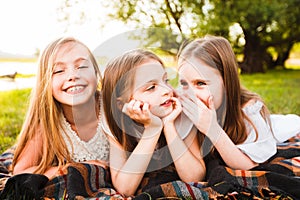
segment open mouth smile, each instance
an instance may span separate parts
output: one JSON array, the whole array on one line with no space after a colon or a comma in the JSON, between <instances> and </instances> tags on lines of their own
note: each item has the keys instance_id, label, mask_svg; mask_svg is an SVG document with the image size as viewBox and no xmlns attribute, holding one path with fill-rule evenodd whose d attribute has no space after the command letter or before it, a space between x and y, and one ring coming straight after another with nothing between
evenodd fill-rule
<instances>
[{"instance_id":1,"label":"open mouth smile","mask_svg":"<svg viewBox=\"0 0 300 200\"><path fill-rule=\"evenodd\" d=\"M173 103L173 101L169 99L167 100L163 103L162 102L161 106L168 107L172 105Z\"/></svg>"},{"instance_id":2,"label":"open mouth smile","mask_svg":"<svg viewBox=\"0 0 300 200\"><path fill-rule=\"evenodd\" d=\"M83 86L78 86L80 85L77 86L73 86L69 87L66 89L64 91L69 94L75 94L79 93L83 91L85 87Z\"/></svg>"}]
</instances>

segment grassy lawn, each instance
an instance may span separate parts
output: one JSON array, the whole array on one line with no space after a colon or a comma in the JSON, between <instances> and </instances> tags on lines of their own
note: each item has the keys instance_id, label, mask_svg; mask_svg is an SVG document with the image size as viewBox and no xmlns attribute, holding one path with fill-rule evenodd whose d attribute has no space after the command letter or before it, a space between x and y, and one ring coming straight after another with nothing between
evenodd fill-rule
<instances>
[{"instance_id":1,"label":"grassy lawn","mask_svg":"<svg viewBox=\"0 0 300 200\"><path fill-rule=\"evenodd\" d=\"M261 95L272 113L283 113L281 114L294 113L300 115L300 70L273 70L275 71L270 71L264 74L242 75L240 77L243 85L249 89ZM6 149L13 145L20 130L25 116L31 89L25 89L21 90L16 90L0 92L0 154Z\"/></svg>"},{"instance_id":2,"label":"grassy lawn","mask_svg":"<svg viewBox=\"0 0 300 200\"><path fill-rule=\"evenodd\" d=\"M0 92L0 151L1 153L8 148L14 143L16 138L20 131L25 116L31 89L23 89L21 90L4 91Z\"/></svg>"},{"instance_id":3,"label":"grassy lawn","mask_svg":"<svg viewBox=\"0 0 300 200\"><path fill-rule=\"evenodd\" d=\"M283 113L281 114L294 113L300 115L300 70L276 70L272 71L268 71L266 74L241 75L241 81L244 86L250 90L255 92L262 96L271 113Z\"/></svg>"}]
</instances>

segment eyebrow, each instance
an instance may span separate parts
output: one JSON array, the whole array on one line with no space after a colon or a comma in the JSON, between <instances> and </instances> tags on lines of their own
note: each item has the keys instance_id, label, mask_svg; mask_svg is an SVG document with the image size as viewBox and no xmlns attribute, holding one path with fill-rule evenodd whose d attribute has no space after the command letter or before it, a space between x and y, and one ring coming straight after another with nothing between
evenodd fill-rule
<instances>
[{"instance_id":1,"label":"eyebrow","mask_svg":"<svg viewBox=\"0 0 300 200\"><path fill-rule=\"evenodd\" d=\"M152 79L150 80L149 80L146 82L140 85L140 87L144 87L148 84L151 83L155 83L159 81L159 79ZM167 77L167 72L165 72L162 77L163 78Z\"/></svg>"},{"instance_id":2,"label":"eyebrow","mask_svg":"<svg viewBox=\"0 0 300 200\"><path fill-rule=\"evenodd\" d=\"M155 82L160 79L152 79L148 81L145 83L151 82ZM162 77L163 80L166 76L167 78L167 72L165 72Z\"/></svg>"},{"instance_id":3,"label":"eyebrow","mask_svg":"<svg viewBox=\"0 0 300 200\"><path fill-rule=\"evenodd\" d=\"M209 80L197 78L195 79L193 79L189 82L195 82L199 81L206 82L211 82ZM184 78L180 78L182 79L179 79L179 81L185 81L188 79Z\"/></svg>"},{"instance_id":4,"label":"eyebrow","mask_svg":"<svg viewBox=\"0 0 300 200\"><path fill-rule=\"evenodd\" d=\"M83 61L88 61L88 59L84 57L80 57L78 58L73 62L76 63ZM63 65L65 63L63 62L56 62L55 61L54 66L60 65Z\"/></svg>"}]
</instances>

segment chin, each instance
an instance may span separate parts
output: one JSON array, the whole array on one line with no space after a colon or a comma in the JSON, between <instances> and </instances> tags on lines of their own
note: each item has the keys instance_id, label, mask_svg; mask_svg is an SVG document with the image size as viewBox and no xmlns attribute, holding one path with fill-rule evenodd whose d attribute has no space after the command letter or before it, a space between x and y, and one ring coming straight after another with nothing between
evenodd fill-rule
<instances>
[{"instance_id":1,"label":"chin","mask_svg":"<svg viewBox=\"0 0 300 200\"><path fill-rule=\"evenodd\" d=\"M156 114L155 115L160 118L163 118L167 116L171 113L173 109L168 109L170 110L167 110L160 112Z\"/></svg>"}]
</instances>

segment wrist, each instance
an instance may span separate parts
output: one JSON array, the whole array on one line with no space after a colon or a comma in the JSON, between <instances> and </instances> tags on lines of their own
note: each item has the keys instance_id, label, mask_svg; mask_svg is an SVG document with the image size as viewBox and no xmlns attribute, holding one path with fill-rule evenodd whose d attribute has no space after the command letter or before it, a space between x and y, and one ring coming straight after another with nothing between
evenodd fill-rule
<instances>
[{"instance_id":1,"label":"wrist","mask_svg":"<svg viewBox=\"0 0 300 200\"><path fill-rule=\"evenodd\" d=\"M212 143L215 144L220 140L222 135L225 133L223 129L220 127L217 128L212 130L211 130L209 135L208 136Z\"/></svg>"},{"instance_id":2,"label":"wrist","mask_svg":"<svg viewBox=\"0 0 300 200\"><path fill-rule=\"evenodd\" d=\"M174 126L174 121L173 120L171 121L163 120L163 124L164 128L167 127L174 127L175 125Z\"/></svg>"},{"instance_id":3,"label":"wrist","mask_svg":"<svg viewBox=\"0 0 300 200\"><path fill-rule=\"evenodd\" d=\"M154 122L152 121L151 123L147 124L144 125L145 131L147 130L148 131L152 130L150 131L152 132L161 132L163 128L163 125L161 121Z\"/></svg>"}]
</instances>

